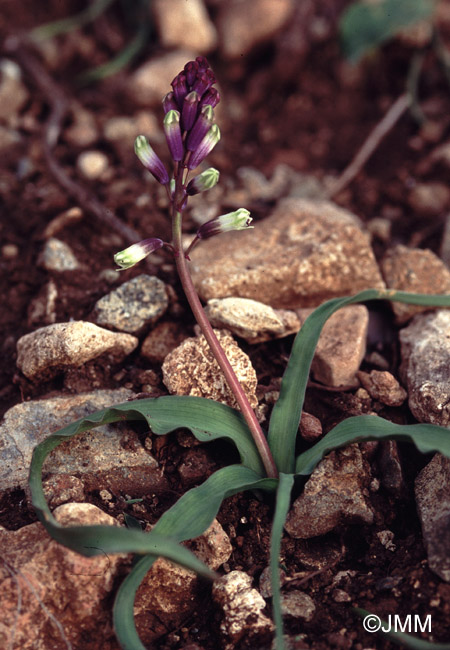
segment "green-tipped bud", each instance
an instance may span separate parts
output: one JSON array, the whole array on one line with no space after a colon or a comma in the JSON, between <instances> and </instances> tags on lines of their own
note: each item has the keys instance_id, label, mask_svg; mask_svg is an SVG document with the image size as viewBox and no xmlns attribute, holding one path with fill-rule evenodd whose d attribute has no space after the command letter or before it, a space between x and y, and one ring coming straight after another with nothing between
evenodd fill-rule
<instances>
[{"instance_id":1,"label":"green-tipped bud","mask_svg":"<svg viewBox=\"0 0 450 650\"><path fill-rule=\"evenodd\" d=\"M195 169L210 153L219 141L221 136L219 128L217 124L214 124L205 135L195 151L193 151L187 165L189 170Z\"/></svg>"},{"instance_id":2,"label":"green-tipped bud","mask_svg":"<svg viewBox=\"0 0 450 650\"><path fill-rule=\"evenodd\" d=\"M140 161L148 171L150 171L155 178L162 184L166 184L169 180L168 173L163 163L159 158L150 145L146 137L140 134L135 141L135 152Z\"/></svg>"},{"instance_id":3,"label":"green-tipped bud","mask_svg":"<svg viewBox=\"0 0 450 650\"><path fill-rule=\"evenodd\" d=\"M216 217L202 225L197 232L197 239L206 239L221 233L233 230L242 230L252 228L254 227L250 225L252 219L248 210L240 207L238 210Z\"/></svg>"},{"instance_id":4,"label":"green-tipped bud","mask_svg":"<svg viewBox=\"0 0 450 650\"><path fill-rule=\"evenodd\" d=\"M114 259L115 262L120 268L116 270L125 270L133 266L149 255L151 253L162 247L164 243L161 239L155 238L149 238L151 239L146 239L127 248L115 254Z\"/></svg>"},{"instance_id":5,"label":"green-tipped bud","mask_svg":"<svg viewBox=\"0 0 450 650\"><path fill-rule=\"evenodd\" d=\"M206 170L197 176L188 183L186 190L188 195L194 195L212 188L218 183L220 175L219 171L216 169L211 167Z\"/></svg>"},{"instance_id":6,"label":"green-tipped bud","mask_svg":"<svg viewBox=\"0 0 450 650\"><path fill-rule=\"evenodd\" d=\"M163 122L164 129L168 146L173 160L175 161L179 161L183 158L184 150L180 125L180 113L175 110L170 110L166 115Z\"/></svg>"}]
</instances>

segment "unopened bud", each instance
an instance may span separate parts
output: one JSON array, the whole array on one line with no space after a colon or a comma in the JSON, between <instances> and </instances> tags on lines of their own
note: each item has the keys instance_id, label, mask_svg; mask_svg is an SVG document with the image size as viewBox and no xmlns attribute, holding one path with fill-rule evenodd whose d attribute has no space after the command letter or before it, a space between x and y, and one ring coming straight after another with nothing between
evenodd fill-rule
<instances>
[{"instance_id":1,"label":"unopened bud","mask_svg":"<svg viewBox=\"0 0 450 650\"><path fill-rule=\"evenodd\" d=\"M220 174L218 170L211 167L206 170L191 180L188 184L186 190L188 195L194 195L199 193L210 189L218 183Z\"/></svg>"},{"instance_id":2,"label":"unopened bud","mask_svg":"<svg viewBox=\"0 0 450 650\"><path fill-rule=\"evenodd\" d=\"M183 158L184 150L180 125L180 112L171 109L166 115L164 119L164 129L169 149L173 160L175 161L179 161Z\"/></svg>"},{"instance_id":3,"label":"unopened bud","mask_svg":"<svg viewBox=\"0 0 450 650\"><path fill-rule=\"evenodd\" d=\"M186 146L189 151L195 151L213 124L214 120L214 111L210 105L205 105L201 110L200 115L198 116L187 137Z\"/></svg>"},{"instance_id":4,"label":"unopened bud","mask_svg":"<svg viewBox=\"0 0 450 650\"><path fill-rule=\"evenodd\" d=\"M192 154L187 165L190 170L194 169L205 159L220 140L220 128L215 123L209 130L200 143L197 149Z\"/></svg>"},{"instance_id":5,"label":"unopened bud","mask_svg":"<svg viewBox=\"0 0 450 650\"><path fill-rule=\"evenodd\" d=\"M190 130L196 120L199 100L199 96L197 92L193 91L188 93L184 99L183 104L181 116L181 122L183 130L186 131Z\"/></svg>"},{"instance_id":6,"label":"unopened bud","mask_svg":"<svg viewBox=\"0 0 450 650\"><path fill-rule=\"evenodd\" d=\"M253 228L250 224L252 220L249 210L242 208L237 209L239 210L216 217L202 225L197 232L197 239L206 239L221 233L233 230L241 230Z\"/></svg>"},{"instance_id":7,"label":"unopened bud","mask_svg":"<svg viewBox=\"0 0 450 650\"><path fill-rule=\"evenodd\" d=\"M168 173L163 163L150 145L146 137L140 134L135 141L135 152L140 161L149 172L155 177L157 181L164 185L169 182L169 178Z\"/></svg>"},{"instance_id":8,"label":"unopened bud","mask_svg":"<svg viewBox=\"0 0 450 650\"><path fill-rule=\"evenodd\" d=\"M119 270L125 270L133 266L148 255L162 247L164 243L161 239L155 238L149 238L133 245L119 252L114 255L114 261L120 268Z\"/></svg>"}]
</instances>

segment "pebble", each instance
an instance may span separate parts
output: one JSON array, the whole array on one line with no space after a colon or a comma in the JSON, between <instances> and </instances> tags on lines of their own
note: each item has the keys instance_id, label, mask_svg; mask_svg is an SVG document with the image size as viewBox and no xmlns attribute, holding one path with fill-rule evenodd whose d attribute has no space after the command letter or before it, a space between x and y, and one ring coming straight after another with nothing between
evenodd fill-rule
<instances>
[{"instance_id":1,"label":"pebble","mask_svg":"<svg viewBox=\"0 0 450 650\"><path fill-rule=\"evenodd\" d=\"M252 578L247 574L241 571L232 571L213 584L212 591L212 599L223 609L223 619L220 625L221 632L234 644L245 636L253 636L258 633L271 632L274 624L261 611L267 606L265 601L257 590L252 587Z\"/></svg>"},{"instance_id":2,"label":"pebble","mask_svg":"<svg viewBox=\"0 0 450 650\"><path fill-rule=\"evenodd\" d=\"M85 492L82 480L75 476L63 473L61 474L55 474L50 476L43 481L43 488L45 497L51 510L64 503L71 502L83 502L85 499Z\"/></svg>"},{"instance_id":3,"label":"pebble","mask_svg":"<svg viewBox=\"0 0 450 650\"><path fill-rule=\"evenodd\" d=\"M220 39L220 48L222 55L226 58L235 59L245 56L257 45L270 41L280 29L286 24L294 9L295 5L294 0L252 0L251 4L244 0L231 0L221 4L218 19L218 27Z\"/></svg>"},{"instance_id":4,"label":"pebble","mask_svg":"<svg viewBox=\"0 0 450 650\"><path fill-rule=\"evenodd\" d=\"M173 629L179 629L183 623L195 610L200 605L197 598L198 584L198 579L194 572L159 557L142 582L138 590L134 607L134 614L136 626L143 643L150 647L154 644L155 639L169 632ZM228 537L219 523L215 519L210 527L200 536L188 542L188 547L204 562L212 569L216 570L229 559L232 551L232 546Z\"/></svg>"},{"instance_id":5,"label":"pebble","mask_svg":"<svg viewBox=\"0 0 450 650\"><path fill-rule=\"evenodd\" d=\"M155 115L146 111L142 111L133 116L116 116L108 119L103 128L103 133L106 140L114 145L118 146L122 149L127 149L134 154L134 142L137 136L143 134L153 143L163 142L164 138L162 127L159 123Z\"/></svg>"},{"instance_id":6,"label":"pebble","mask_svg":"<svg viewBox=\"0 0 450 650\"><path fill-rule=\"evenodd\" d=\"M21 79L21 69L16 63L8 59L2 59L0 62L0 120L10 126L16 126L18 115L29 99L29 93Z\"/></svg>"},{"instance_id":7,"label":"pebble","mask_svg":"<svg viewBox=\"0 0 450 650\"><path fill-rule=\"evenodd\" d=\"M92 147L99 139L99 134L94 115L77 102L72 108L72 113L73 123L64 130L64 137L70 146L80 148Z\"/></svg>"},{"instance_id":8,"label":"pebble","mask_svg":"<svg viewBox=\"0 0 450 650\"><path fill-rule=\"evenodd\" d=\"M100 178L109 167L109 161L107 156L102 151L84 151L77 157L77 167L80 173L88 180L96 180Z\"/></svg>"},{"instance_id":9,"label":"pebble","mask_svg":"<svg viewBox=\"0 0 450 650\"><path fill-rule=\"evenodd\" d=\"M36 522L13 531L0 528L0 543L3 565L9 568L6 572L3 567L0 578L0 608L2 612L2 620L0 626L0 643L3 648L20 648L24 650L47 650L51 648L82 647L88 650L117 646L110 622L110 605L106 596L112 589L124 560L123 555L105 553L88 559L66 548L48 536L41 523ZM118 522L95 506L87 503L71 503L59 506L53 513L60 525L97 525L118 526Z\"/></svg>"},{"instance_id":10,"label":"pebble","mask_svg":"<svg viewBox=\"0 0 450 650\"><path fill-rule=\"evenodd\" d=\"M12 244L6 244L2 246L1 251L2 257L5 259L14 259L18 256L19 252L19 247L15 244L10 243Z\"/></svg>"},{"instance_id":11,"label":"pebble","mask_svg":"<svg viewBox=\"0 0 450 650\"><path fill-rule=\"evenodd\" d=\"M415 482L415 496L427 554L429 568L444 581L450 582L450 460L440 454L436 454L433 458L418 475Z\"/></svg>"},{"instance_id":12,"label":"pebble","mask_svg":"<svg viewBox=\"0 0 450 650\"><path fill-rule=\"evenodd\" d=\"M298 618L302 619L308 622L313 618L316 608L313 599L306 593L299 591L291 591L286 593L281 593L281 607L283 616L297 619Z\"/></svg>"},{"instance_id":13,"label":"pebble","mask_svg":"<svg viewBox=\"0 0 450 650\"><path fill-rule=\"evenodd\" d=\"M11 148L14 147L22 142L22 137L20 133L16 130L10 127L6 127L0 124L0 152L5 153Z\"/></svg>"},{"instance_id":14,"label":"pebble","mask_svg":"<svg viewBox=\"0 0 450 650\"><path fill-rule=\"evenodd\" d=\"M355 376L365 355L369 316L367 308L363 305L349 305L335 312L326 322L320 335L311 367L311 371L314 379L328 386L338 387L355 384ZM297 310L298 316L303 323L312 310Z\"/></svg>"},{"instance_id":15,"label":"pebble","mask_svg":"<svg viewBox=\"0 0 450 650\"><path fill-rule=\"evenodd\" d=\"M156 460L142 446L136 433L124 423L119 427L109 424L78 435L65 442L52 452L45 464L45 473L61 477L74 474L81 479L85 490L98 490L108 488L114 493L121 491L137 496L165 484ZM24 402L13 407L6 412L0 428L0 438L3 442L2 456L3 462L0 468L0 490L26 486L33 448L52 433L78 419L96 411L125 401L134 394L125 389L112 390L101 390L77 395L53 397L48 399ZM63 481L67 479L60 478L54 480Z\"/></svg>"},{"instance_id":16,"label":"pebble","mask_svg":"<svg viewBox=\"0 0 450 650\"><path fill-rule=\"evenodd\" d=\"M154 0L152 7L158 29L161 44L167 48L176 47L194 51L200 54L206 54L215 48L217 44L217 34L216 29L209 17L203 0L166 0Z\"/></svg>"},{"instance_id":17,"label":"pebble","mask_svg":"<svg viewBox=\"0 0 450 650\"><path fill-rule=\"evenodd\" d=\"M155 276L142 274L122 284L116 289L98 300L94 306L93 319L98 325L130 334L139 334L147 327L155 323L166 312L168 305L168 298L164 283Z\"/></svg>"},{"instance_id":18,"label":"pebble","mask_svg":"<svg viewBox=\"0 0 450 650\"><path fill-rule=\"evenodd\" d=\"M214 327L225 328L251 343L255 343L286 336L296 332L300 329L300 322L296 314L287 310L275 310L261 302L245 298L230 297L226 298L209 300L205 310L210 321Z\"/></svg>"},{"instance_id":19,"label":"pebble","mask_svg":"<svg viewBox=\"0 0 450 650\"><path fill-rule=\"evenodd\" d=\"M450 389L450 310L439 310L433 313L415 316L411 323L405 328L400 331L401 353L402 361L400 371L408 393L408 404L415 418L420 422L428 422L446 427L450 427L450 405L449 401Z\"/></svg>"},{"instance_id":20,"label":"pebble","mask_svg":"<svg viewBox=\"0 0 450 650\"><path fill-rule=\"evenodd\" d=\"M83 213L80 207L75 206L67 210L66 210L59 214L48 223L44 231L43 236L46 239L53 237L66 227L79 223L83 217Z\"/></svg>"},{"instance_id":21,"label":"pebble","mask_svg":"<svg viewBox=\"0 0 450 650\"><path fill-rule=\"evenodd\" d=\"M369 470L357 445L352 445L343 449L331 452L320 462L311 475L305 486L303 493L296 499L286 520L285 528L291 537L305 539L322 535L333 530L341 524L373 524L374 514L366 499L365 492L370 480Z\"/></svg>"},{"instance_id":22,"label":"pebble","mask_svg":"<svg viewBox=\"0 0 450 650\"><path fill-rule=\"evenodd\" d=\"M190 395L203 397L227 404L234 408L238 408L237 402L226 381L223 373L213 355L205 338L201 336L188 338L167 356L162 366L163 380L170 393L180 395ZM214 330L218 339L248 398L253 409L259 404L256 396L257 378L256 373L247 354L241 350L231 335L227 331L219 330Z\"/></svg>"},{"instance_id":23,"label":"pebble","mask_svg":"<svg viewBox=\"0 0 450 650\"><path fill-rule=\"evenodd\" d=\"M138 345L138 339L128 334L111 332L92 323L81 321L51 324L21 337L17 343L17 366L28 379L35 380L48 379L70 368L77 367L106 353L117 361L124 358L132 352Z\"/></svg>"},{"instance_id":24,"label":"pebble","mask_svg":"<svg viewBox=\"0 0 450 650\"><path fill-rule=\"evenodd\" d=\"M56 283L52 279L43 286L36 297L32 299L28 307L27 314L27 323L30 328L32 328L37 325L48 325L56 322L56 303L58 296L58 291Z\"/></svg>"},{"instance_id":25,"label":"pebble","mask_svg":"<svg viewBox=\"0 0 450 650\"><path fill-rule=\"evenodd\" d=\"M383 276L388 288L411 292L432 294L439 293L450 294L450 271L442 261L431 250L409 248L402 245L398 245L387 252L380 265ZM403 303L391 302L391 307L395 315L397 323L402 324L407 322L414 315L432 309L431 307L410 305Z\"/></svg>"},{"instance_id":26,"label":"pebble","mask_svg":"<svg viewBox=\"0 0 450 650\"><path fill-rule=\"evenodd\" d=\"M392 374L386 371L373 370L369 373L360 371L356 374L362 385L373 399L377 400L388 406L400 406L405 400L407 396L406 392Z\"/></svg>"},{"instance_id":27,"label":"pebble","mask_svg":"<svg viewBox=\"0 0 450 650\"><path fill-rule=\"evenodd\" d=\"M79 270L81 266L69 245L62 241L54 237L50 237L45 243L44 247L38 259L37 263L48 271L58 272L62 272Z\"/></svg>"},{"instance_id":28,"label":"pebble","mask_svg":"<svg viewBox=\"0 0 450 650\"><path fill-rule=\"evenodd\" d=\"M362 232L357 217L329 202L316 202L311 200L290 198L280 201L271 216L257 223L254 229L240 232L228 232L204 241L191 252L191 271L194 283L203 300L233 296L260 300L274 308L294 309L301 307L316 306L328 298L352 294L367 288L385 288L366 234Z\"/></svg>"},{"instance_id":29,"label":"pebble","mask_svg":"<svg viewBox=\"0 0 450 650\"><path fill-rule=\"evenodd\" d=\"M320 438L322 434L322 425L319 419L313 415L306 412L302 410L300 425L300 434L303 439L308 442L316 442L318 438Z\"/></svg>"},{"instance_id":30,"label":"pebble","mask_svg":"<svg viewBox=\"0 0 450 650\"><path fill-rule=\"evenodd\" d=\"M162 363L168 354L182 342L186 337L185 333L181 330L178 323L170 321L165 321L157 324L152 329L143 342L141 349L141 355L153 363Z\"/></svg>"},{"instance_id":31,"label":"pebble","mask_svg":"<svg viewBox=\"0 0 450 650\"><path fill-rule=\"evenodd\" d=\"M195 59L195 55L192 51L178 49L177 50L155 57L141 65L131 76L128 85L128 89L127 93L136 104L140 106L160 106L163 98L171 89L170 84L175 77L184 67L187 61Z\"/></svg>"},{"instance_id":32,"label":"pebble","mask_svg":"<svg viewBox=\"0 0 450 650\"><path fill-rule=\"evenodd\" d=\"M413 188L408 198L408 202L412 209L418 214L424 216L436 216L442 213L450 203L450 188L443 183L437 182L431 182L427 183L419 183Z\"/></svg>"}]
</instances>

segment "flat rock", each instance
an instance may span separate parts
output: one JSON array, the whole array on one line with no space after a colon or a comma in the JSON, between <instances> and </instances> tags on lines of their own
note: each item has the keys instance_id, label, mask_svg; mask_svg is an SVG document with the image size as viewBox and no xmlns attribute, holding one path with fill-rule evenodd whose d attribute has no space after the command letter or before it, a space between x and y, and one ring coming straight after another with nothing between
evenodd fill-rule
<instances>
[{"instance_id":1,"label":"flat rock","mask_svg":"<svg viewBox=\"0 0 450 650\"><path fill-rule=\"evenodd\" d=\"M168 298L164 283L156 277L142 274L122 284L116 289L98 300L94 306L93 318L98 325L130 334L139 334L147 327L155 323L165 312L168 306Z\"/></svg>"},{"instance_id":2,"label":"flat rock","mask_svg":"<svg viewBox=\"0 0 450 650\"><path fill-rule=\"evenodd\" d=\"M428 557L428 562L430 569L445 581L450 582L450 460L440 454L436 454L431 461L418 475L415 482L415 494L418 511L421 522L423 535Z\"/></svg>"},{"instance_id":3,"label":"flat rock","mask_svg":"<svg viewBox=\"0 0 450 650\"><path fill-rule=\"evenodd\" d=\"M111 554L103 554L90 558L84 557L52 540L40 523L34 523L13 532L0 527L0 546L2 550L2 565L0 569L0 606L2 613L0 621L0 647L27 650L45 650L70 647L91 650L116 648L111 622L111 615L108 595L112 590L123 556ZM53 514L62 525L118 525L117 521L93 505L72 503L60 506Z\"/></svg>"},{"instance_id":4,"label":"flat rock","mask_svg":"<svg viewBox=\"0 0 450 650\"><path fill-rule=\"evenodd\" d=\"M407 394L393 375L387 371L373 370L369 373L358 371L358 378L362 385L373 399L378 400L389 406L399 406L405 401Z\"/></svg>"},{"instance_id":5,"label":"flat rock","mask_svg":"<svg viewBox=\"0 0 450 650\"><path fill-rule=\"evenodd\" d=\"M45 243L44 247L38 259L38 264L49 271L61 272L78 270L81 266L70 247L64 242L54 237L50 237Z\"/></svg>"},{"instance_id":6,"label":"flat rock","mask_svg":"<svg viewBox=\"0 0 450 650\"><path fill-rule=\"evenodd\" d=\"M210 52L217 45L217 33L214 25L210 19L203 0L167 0L156 0L151 4L158 28L161 45L169 47L185 48L203 54Z\"/></svg>"},{"instance_id":7,"label":"flat rock","mask_svg":"<svg viewBox=\"0 0 450 650\"><path fill-rule=\"evenodd\" d=\"M407 388L409 407L417 420L450 427L450 405L449 401L450 389L450 310L439 310L433 313L415 316L411 323L407 327L400 331L401 353L402 361L400 369L403 380Z\"/></svg>"},{"instance_id":8,"label":"flat rock","mask_svg":"<svg viewBox=\"0 0 450 650\"><path fill-rule=\"evenodd\" d=\"M294 0L253 0L249 3L244 0L231 0L221 4L218 19L218 26L220 37L220 48L223 55L228 58L238 58L246 55L257 45L270 40L287 21L292 13L295 4Z\"/></svg>"},{"instance_id":9,"label":"flat rock","mask_svg":"<svg viewBox=\"0 0 450 650\"><path fill-rule=\"evenodd\" d=\"M316 349L311 368L314 379L328 386L337 387L354 383L356 374L364 357L366 350L366 342L369 319L368 309L363 305L349 305L335 312L326 322L322 330ZM302 324L313 310L298 310L297 314Z\"/></svg>"},{"instance_id":10,"label":"flat rock","mask_svg":"<svg viewBox=\"0 0 450 650\"><path fill-rule=\"evenodd\" d=\"M367 502L365 493L369 480L369 471L358 446L353 444L347 448L331 452L320 462L311 475L305 486L303 493L296 499L287 518L285 528L291 537L305 539L322 535L333 530L341 524L372 524L374 516L373 510Z\"/></svg>"},{"instance_id":11,"label":"flat rock","mask_svg":"<svg viewBox=\"0 0 450 650\"><path fill-rule=\"evenodd\" d=\"M203 397L227 404L232 407L239 408L234 396L229 388L224 375L213 355L205 338L201 336L188 338L167 356L162 366L163 378L164 383L171 393L179 395L190 395ZM218 339L222 346L230 363L234 370L253 408L259 404L256 395L257 378L256 373L247 354L242 351L229 333L222 330L214 330Z\"/></svg>"},{"instance_id":12,"label":"flat rock","mask_svg":"<svg viewBox=\"0 0 450 650\"><path fill-rule=\"evenodd\" d=\"M252 579L248 574L236 570L229 573L213 584L212 591L213 600L222 608L224 617L220 625L221 632L234 644L245 636L254 636L260 633L265 633L273 631L273 623L262 612L266 605L265 601L258 591L252 587Z\"/></svg>"},{"instance_id":13,"label":"flat rock","mask_svg":"<svg viewBox=\"0 0 450 650\"><path fill-rule=\"evenodd\" d=\"M169 53L163 54L144 63L131 75L128 85L128 89L127 93L136 104L140 106L159 106L163 98L171 89L170 84L173 79L184 67L187 62L194 59L196 55L189 51L178 49Z\"/></svg>"},{"instance_id":14,"label":"flat rock","mask_svg":"<svg viewBox=\"0 0 450 650\"><path fill-rule=\"evenodd\" d=\"M138 345L138 339L128 334L111 332L92 323L81 321L75 321L66 323L58 323L46 326L23 336L17 341L17 365L26 377L33 380L50 378L70 368L77 367L106 353L117 361L124 358L132 352Z\"/></svg>"},{"instance_id":15,"label":"flat rock","mask_svg":"<svg viewBox=\"0 0 450 650\"><path fill-rule=\"evenodd\" d=\"M212 325L219 328L223 327L251 343L255 343L285 336L297 332L300 328L300 322L296 314L287 310L275 310L271 307L261 302L245 298L230 297L222 299L213 299L208 301L205 310Z\"/></svg>"},{"instance_id":16,"label":"flat rock","mask_svg":"<svg viewBox=\"0 0 450 650\"><path fill-rule=\"evenodd\" d=\"M143 642L151 647L153 640L177 627L199 607L197 596L198 577L190 570L174 564L163 558L159 558L153 565L141 584L137 593L134 612L136 625ZM190 541L186 544L196 555L212 569L216 570L229 559L233 549L229 539L219 522L215 519L210 527L200 536Z\"/></svg>"},{"instance_id":17,"label":"flat rock","mask_svg":"<svg viewBox=\"0 0 450 650\"><path fill-rule=\"evenodd\" d=\"M142 446L136 433L125 424L102 426L76 436L56 448L45 462L44 473L49 474L78 476L87 490L108 488L130 494L140 495L164 483L156 460ZM8 409L0 426L0 449L3 462L0 468L0 490L26 486L33 448L52 433L78 419L96 411L126 401L132 394L130 390L103 390L72 396L25 402Z\"/></svg>"},{"instance_id":18,"label":"flat rock","mask_svg":"<svg viewBox=\"0 0 450 650\"><path fill-rule=\"evenodd\" d=\"M256 224L255 229L238 232L228 232L204 241L191 252L191 271L194 282L201 297L206 301L216 298L241 297L259 300L275 308L291 309L316 306L332 297L350 295L367 288L385 288L366 234L362 232L357 217L329 202L316 202L304 199L289 198L280 201L271 216Z\"/></svg>"},{"instance_id":19,"label":"flat rock","mask_svg":"<svg viewBox=\"0 0 450 650\"><path fill-rule=\"evenodd\" d=\"M431 250L417 249L412 249L402 245L398 245L388 251L381 263L381 270L385 281L388 288L417 293L436 294L450 294L450 271L442 261ZM431 307L411 305L402 303L392 302L391 307L399 324L405 323L415 314L430 310Z\"/></svg>"}]
</instances>

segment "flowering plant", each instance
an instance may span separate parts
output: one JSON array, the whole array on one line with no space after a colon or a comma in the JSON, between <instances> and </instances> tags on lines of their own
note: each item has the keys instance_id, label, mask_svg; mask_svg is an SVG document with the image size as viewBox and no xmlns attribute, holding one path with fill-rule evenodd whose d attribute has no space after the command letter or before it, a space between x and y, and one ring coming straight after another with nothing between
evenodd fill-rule
<instances>
[{"instance_id":1,"label":"flowering plant","mask_svg":"<svg viewBox=\"0 0 450 650\"><path fill-rule=\"evenodd\" d=\"M205 158L219 140L220 132L214 121L214 109L220 98L214 86L215 79L204 56L190 61L172 83L172 91L162 100L165 112L164 129L174 166L172 177L144 136L137 137L135 150L141 162L166 189L170 204L172 223L172 240L168 243L156 238L145 239L116 254L115 261L121 269L128 269L154 251L166 245L172 251L183 288L193 312L236 398L240 411L214 401L196 397L166 396L129 402L94 413L57 431L35 448L30 471L30 491L38 517L49 533L62 544L87 556L112 552L137 554L132 569L118 591L114 608L114 627L122 648L129 650L145 650L136 630L133 615L134 598L139 584L158 556L164 556L212 579L219 577L179 543L202 534L212 522L225 498L243 490L258 490L276 494L270 552L273 615L276 627L276 650L284 650L284 645L279 578L279 562L281 539L295 477L307 477L327 452L347 444L367 440L394 438L412 441L421 452L439 451L450 457L450 439L445 428L429 424L398 425L373 415L351 417L341 422L309 449L296 456L296 441L311 363L321 330L329 317L341 307L358 302L382 299L432 306L450 306L450 296L413 294L397 291L366 290L354 296L329 300L311 314L296 337L282 381L279 398L273 409L267 434L263 431L207 318L190 277L188 253L202 240L225 231L252 227L249 212L243 208L215 218L201 226L187 250L182 248L182 214L190 196L213 187L219 179L219 172L212 167L189 180L189 175ZM186 492L158 521L149 533L140 530L103 526L61 526L53 516L46 502L42 484L42 468L46 456L57 446L73 436L100 425L124 420L145 420L154 435L164 435L181 427L189 429L198 440L204 442L224 438L235 446L240 456L240 463L221 468L200 485Z\"/></svg>"}]
</instances>

